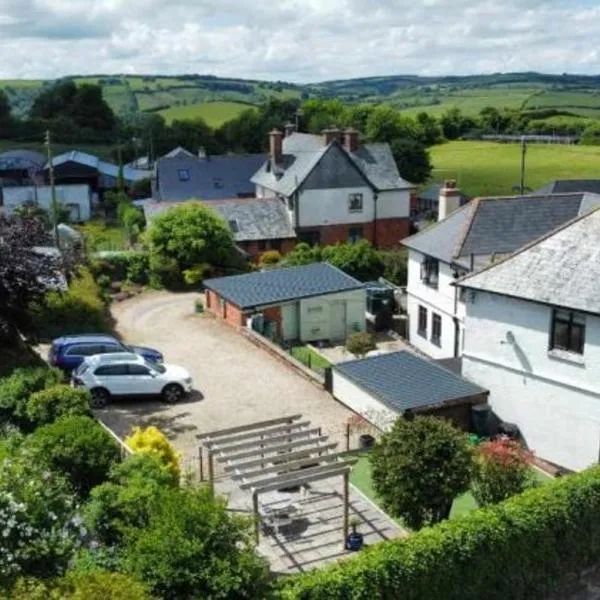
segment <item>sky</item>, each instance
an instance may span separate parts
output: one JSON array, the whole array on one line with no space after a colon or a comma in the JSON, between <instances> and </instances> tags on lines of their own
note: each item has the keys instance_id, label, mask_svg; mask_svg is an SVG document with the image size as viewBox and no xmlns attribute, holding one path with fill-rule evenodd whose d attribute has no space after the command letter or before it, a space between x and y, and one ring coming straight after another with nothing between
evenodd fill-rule
<instances>
[{"instance_id":1,"label":"sky","mask_svg":"<svg viewBox=\"0 0 600 600\"><path fill-rule=\"evenodd\" d=\"M596 0L500 0L479 2L470 0L65 0L0 0L0 78L51 78L79 74L171 74L192 73L306 83L334 79L401 74L436 75L526 71L595 74L600 73L598 34L600 27L600 3Z\"/></svg>"}]
</instances>

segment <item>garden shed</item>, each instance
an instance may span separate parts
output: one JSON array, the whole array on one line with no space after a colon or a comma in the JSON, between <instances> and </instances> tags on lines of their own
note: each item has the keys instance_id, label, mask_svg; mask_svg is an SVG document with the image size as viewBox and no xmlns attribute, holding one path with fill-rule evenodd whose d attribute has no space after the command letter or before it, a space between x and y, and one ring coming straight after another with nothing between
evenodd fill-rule
<instances>
[{"instance_id":1,"label":"garden shed","mask_svg":"<svg viewBox=\"0 0 600 600\"><path fill-rule=\"evenodd\" d=\"M362 283L328 263L319 263L304 266L276 269L234 276L205 280L207 310L237 327L248 326L272 339L285 342L299 341L344 341L348 334L365 330L366 291Z\"/></svg>"},{"instance_id":2,"label":"garden shed","mask_svg":"<svg viewBox=\"0 0 600 600\"><path fill-rule=\"evenodd\" d=\"M486 403L489 392L434 362L408 351L400 351L337 364L332 367L331 380L331 391L335 398L379 428L384 430L392 424L397 417L409 413L430 415L448 418L461 428L467 431L471 425L471 406Z\"/></svg>"}]
</instances>

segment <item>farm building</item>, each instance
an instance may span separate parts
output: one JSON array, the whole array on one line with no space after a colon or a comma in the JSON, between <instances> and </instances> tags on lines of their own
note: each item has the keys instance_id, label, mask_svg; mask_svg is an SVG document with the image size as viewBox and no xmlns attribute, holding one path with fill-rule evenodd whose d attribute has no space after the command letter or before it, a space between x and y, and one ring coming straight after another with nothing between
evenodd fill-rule
<instances>
[{"instance_id":1,"label":"farm building","mask_svg":"<svg viewBox=\"0 0 600 600\"><path fill-rule=\"evenodd\" d=\"M349 333L365 330L366 291L363 284L335 267L327 263L318 263L305 266L271 270L235 276L205 280L207 310L237 327L250 326L269 337L282 342L301 341L344 341Z\"/></svg>"},{"instance_id":2,"label":"farm building","mask_svg":"<svg viewBox=\"0 0 600 600\"><path fill-rule=\"evenodd\" d=\"M432 415L450 419L458 426L465 430L470 429L472 406L486 403L488 395L487 391L432 361L407 351L400 351L337 364L332 367L331 380L331 391L335 398L379 428L386 429L400 416L410 413Z\"/></svg>"},{"instance_id":3,"label":"farm building","mask_svg":"<svg viewBox=\"0 0 600 600\"><path fill-rule=\"evenodd\" d=\"M2 186L12 186L29 185L36 182L41 184L43 180L40 174L47 159L40 153L28 150L10 150L0 154L0 197Z\"/></svg>"},{"instance_id":4,"label":"farm building","mask_svg":"<svg viewBox=\"0 0 600 600\"><path fill-rule=\"evenodd\" d=\"M69 209L69 222L83 222L91 219L91 208L92 198L90 186L84 183L77 185L60 185L55 187L56 199L57 203ZM17 186L3 188L3 203L5 215L10 216L17 207L27 204L35 204L49 212L52 207L51 186Z\"/></svg>"}]
</instances>

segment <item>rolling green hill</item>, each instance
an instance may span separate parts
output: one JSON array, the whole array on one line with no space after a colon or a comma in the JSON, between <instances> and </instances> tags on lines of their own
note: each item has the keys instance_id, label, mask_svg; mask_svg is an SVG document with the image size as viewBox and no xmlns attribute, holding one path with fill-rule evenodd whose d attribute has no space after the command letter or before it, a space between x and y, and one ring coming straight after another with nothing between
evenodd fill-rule
<instances>
[{"instance_id":1,"label":"rolling green hill","mask_svg":"<svg viewBox=\"0 0 600 600\"><path fill-rule=\"evenodd\" d=\"M200 117L209 125L215 128L234 118L242 112L252 107L251 105L240 103L222 101L211 102L185 105L172 107L159 112L169 124L176 119L180 120L193 119Z\"/></svg>"},{"instance_id":2,"label":"rolling green hill","mask_svg":"<svg viewBox=\"0 0 600 600\"><path fill-rule=\"evenodd\" d=\"M514 194L513 186L519 184L521 152L519 144L500 144L488 142L472 142L456 141L435 146L430 149L432 162L434 167L434 180L456 179L459 186L469 196L480 196ZM600 174L600 146L551 145L532 144L527 147L525 185L534 190L555 179L598 178Z\"/></svg>"}]
</instances>

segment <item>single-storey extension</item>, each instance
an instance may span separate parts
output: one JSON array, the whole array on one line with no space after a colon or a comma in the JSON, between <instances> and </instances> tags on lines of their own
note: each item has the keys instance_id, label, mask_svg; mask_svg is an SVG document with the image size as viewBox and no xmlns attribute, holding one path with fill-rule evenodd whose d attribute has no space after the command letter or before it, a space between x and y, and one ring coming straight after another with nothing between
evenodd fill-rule
<instances>
[{"instance_id":1,"label":"single-storey extension","mask_svg":"<svg viewBox=\"0 0 600 600\"><path fill-rule=\"evenodd\" d=\"M489 392L430 360L408 351L399 351L337 364L332 367L331 380L331 391L335 398L382 430L389 428L398 417L409 413L430 415L447 418L466 431L471 427L471 406L486 403Z\"/></svg>"},{"instance_id":2,"label":"single-storey extension","mask_svg":"<svg viewBox=\"0 0 600 600\"><path fill-rule=\"evenodd\" d=\"M365 330L366 291L362 283L328 263L317 263L312 265L277 269L227 277L205 280L207 310L237 327L249 326L270 338L281 342L304 341L343 341L351 333Z\"/></svg>"}]
</instances>

